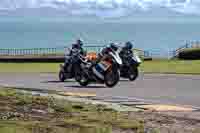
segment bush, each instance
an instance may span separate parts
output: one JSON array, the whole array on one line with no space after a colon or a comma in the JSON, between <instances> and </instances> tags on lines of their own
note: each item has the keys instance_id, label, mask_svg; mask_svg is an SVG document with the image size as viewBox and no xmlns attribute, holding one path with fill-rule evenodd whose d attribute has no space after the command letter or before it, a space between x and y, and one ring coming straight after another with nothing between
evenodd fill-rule
<instances>
[{"instance_id":1,"label":"bush","mask_svg":"<svg viewBox=\"0 0 200 133\"><path fill-rule=\"evenodd\" d=\"M179 52L178 57L180 59L189 59L196 60L200 59L200 48L188 48L186 49L185 49Z\"/></svg>"}]
</instances>

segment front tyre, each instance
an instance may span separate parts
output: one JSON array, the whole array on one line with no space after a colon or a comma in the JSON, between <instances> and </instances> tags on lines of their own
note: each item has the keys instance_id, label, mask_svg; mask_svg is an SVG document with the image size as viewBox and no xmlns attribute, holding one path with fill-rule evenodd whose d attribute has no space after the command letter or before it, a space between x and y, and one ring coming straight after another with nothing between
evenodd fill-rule
<instances>
[{"instance_id":1,"label":"front tyre","mask_svg":"<svg viewBox=\"0 0 200 133\"><path fill-rule=\"evenodd\" d=\"M89 83L88 79L84 78L82 78L78 81L81 86L87 86Z\"/></svg>"},{"instance_id":2,"label":"front tyre","mask_svg":"<svg viewBox=\"0 0 200 133\"><path fill-rule=\"evenodd\" d=\"M129 76L128 74L129 77L130 82L131 81L135 81L138 76L139 72L137 66L136 68L132 67L129 68L129 74L128 72Z\"/></svg>"},{"instance_id":3,"label":"front tyre","mask_svg":"<svg viewBox=\"0 0 200 133\"><path fill-rule=\"evenodd\" d=\"M112 87L113 87L118 83L120 79L120 75L119 71L108 71L105 75L105 82L106 86L111 88Z\"/></svg>"},{"instance_id":4,"label":"front tyre","mask_svg":"<svg viewBox=\"0 0 200 133\"><path fill-rule=\"evenodd\" d=\"M87 76L83 73L79 73L81 74L75 75L77 76L76 81L82 86L87 86L89 84L89 80Z\"/></svg>"},{"instance_id":5,"label":"front tyre","mask_svg":"<svg viewBox=\"0 0 200 133\"><path fill-rule=\"evenodd\" d=\"M61 70L60 69L59 76L59 80L62 82L64 82L66 78L65 75L65 73Z\"/></svg>"}]
</instances>

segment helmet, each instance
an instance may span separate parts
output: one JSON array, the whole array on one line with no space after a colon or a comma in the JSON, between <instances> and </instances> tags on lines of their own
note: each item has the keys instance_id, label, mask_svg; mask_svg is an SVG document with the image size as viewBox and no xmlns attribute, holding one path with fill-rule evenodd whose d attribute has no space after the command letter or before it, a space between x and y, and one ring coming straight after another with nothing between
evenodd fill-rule
<instances>
[{"instance_id":1,"label":"helmet","mask_svg":"<svg viewBox=\"0 0 200 133\"><path fill-rule=\"evenodd\" d=\"M119 50L118 49L118 46L116 44L112 43L110 43L110 48L114 50L115 51Z\"/></svg>"},{"instance_id":2,"label":"helmet","mask_svg":"<svg viewBox=\"0 0 200 133\"><path fill-rule=\"evenodd\" d=\"M80 39L79 39L76 41L79 46L82 47L83 45L83 41Z\"/></svg>"},{"instance_id":3,"label":"helmet","mask_svg":"<svg viewBox=\"0 0 200 133\"><path fill-rule=\"evenodd\" d=\"M125 43L125 48L130 49L132 49L133 45L132 43L128 41L128 42Z\"/></svg>"},{"instance_id":4,"label":"helmet","mask_svg":"<svg viewBox=\"0 0 200 133\"><path fill-rule=\"evenodd\" d=\"M72 48L79 48L78 44L72 44Z\"/></svg>"}]
</instances>

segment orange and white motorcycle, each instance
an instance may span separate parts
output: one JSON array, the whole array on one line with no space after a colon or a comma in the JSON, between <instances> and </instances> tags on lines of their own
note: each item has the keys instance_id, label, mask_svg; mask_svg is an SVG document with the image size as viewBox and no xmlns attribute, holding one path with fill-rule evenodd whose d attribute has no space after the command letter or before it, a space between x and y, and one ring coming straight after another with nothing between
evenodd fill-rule
<instances>
[{"instance_id":1,"label":"orange and white motorcycle","mask_svg":"<svg viewBox=\"0 0 200 133\"><path fill-rule=\"evenodd\" d=\"M82 70L75 74L76 78L75 78L78 83L82 86L86 86L90 83L94 82L95 83L105 84L108 87L113 87L119 82L120 78L120 65L122 65L122 61L119 55L119 51L115 51L111 49L107 52L109 53L98 62L93 63L89 61L85 58L80 55L79 57L80 57L81 62L78 67Z\"/></svg>"}]
</instances>

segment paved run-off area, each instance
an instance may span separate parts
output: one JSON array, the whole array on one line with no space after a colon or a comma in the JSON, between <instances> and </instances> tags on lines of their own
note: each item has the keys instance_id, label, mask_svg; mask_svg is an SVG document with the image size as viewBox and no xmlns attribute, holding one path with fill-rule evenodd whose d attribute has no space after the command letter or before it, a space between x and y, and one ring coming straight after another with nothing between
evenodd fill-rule
<instances>
[{"instance_id":1,"label":"paved run-off area","mask_svg":"<svg viewBox=\"0 0 200 133\"><path fill-rule=\"evenodd\" d=\"M146 74L140 73L139 77L135 82L131 82L122 78L118 85L113 88L107 88L101 84L95 85L97 84L91 84L87 87L80 87L79 84L72 80L67 81L63 83L58 81L58 73L0 73L0 85L5 86L15 87L32 88L43 89L72 92L85 93L89 93L97 96L98 97L114 97L119 99L122 98L131 101L137 100L145 102L161 103L166 104L187 105L196 107L200 107L200 76L189 75L155 74Z\"/></svg>"}]
</instances>

